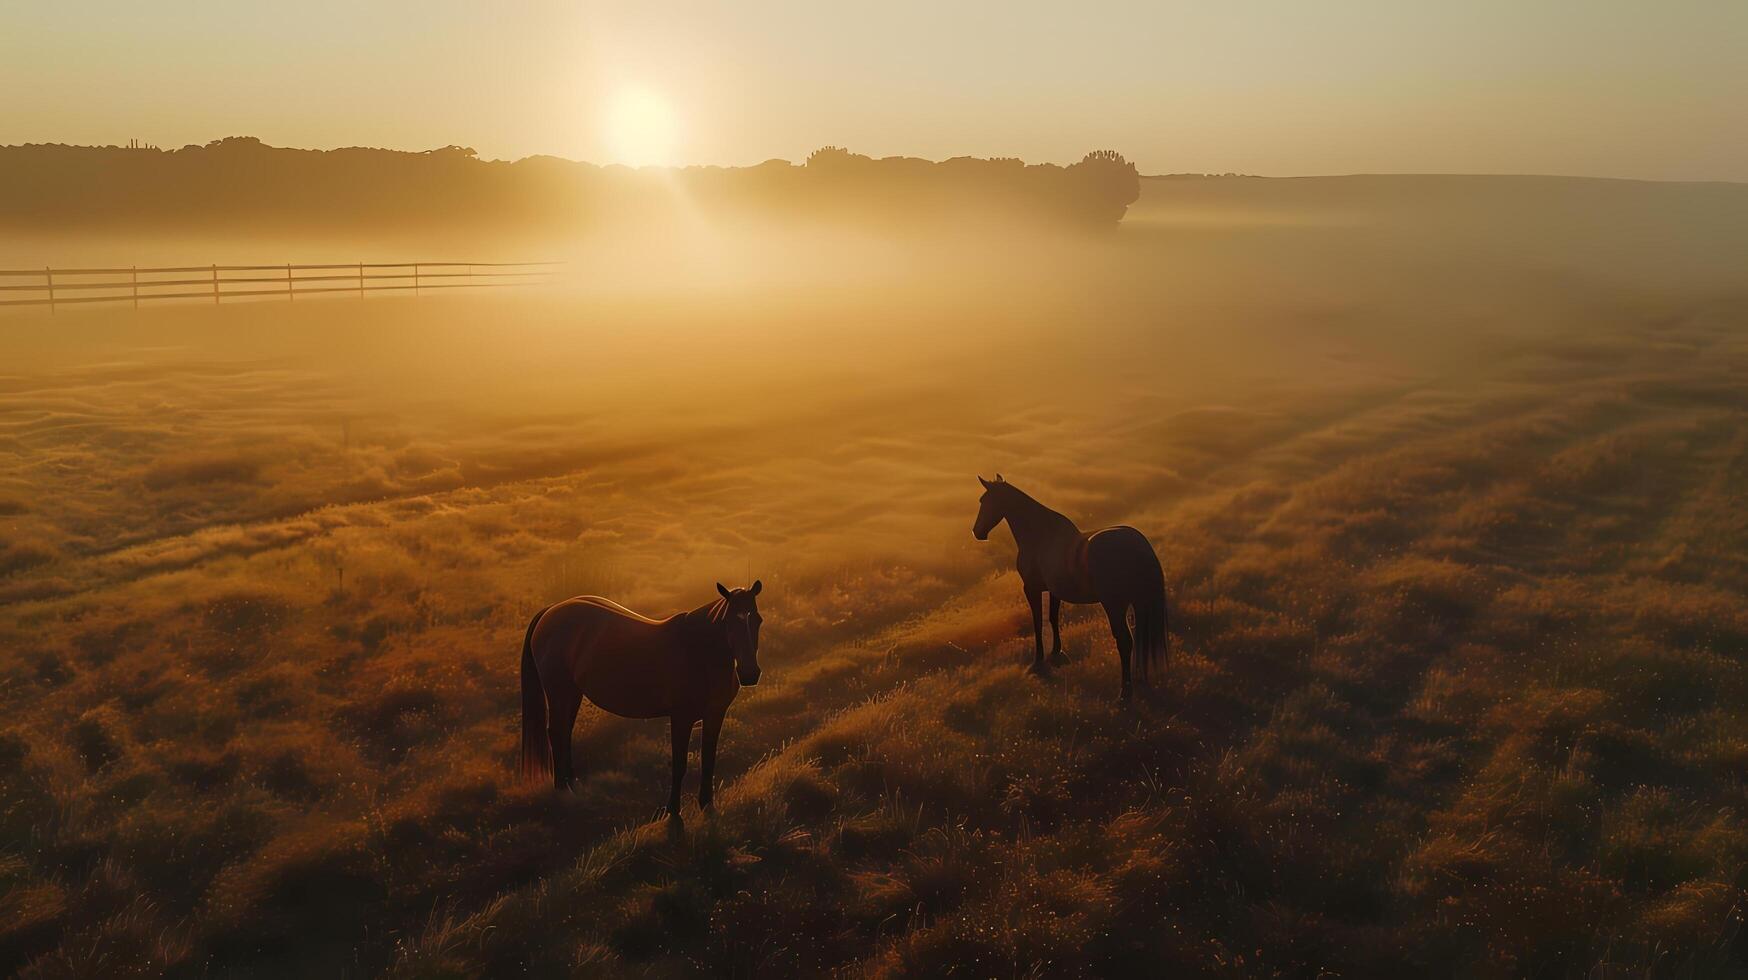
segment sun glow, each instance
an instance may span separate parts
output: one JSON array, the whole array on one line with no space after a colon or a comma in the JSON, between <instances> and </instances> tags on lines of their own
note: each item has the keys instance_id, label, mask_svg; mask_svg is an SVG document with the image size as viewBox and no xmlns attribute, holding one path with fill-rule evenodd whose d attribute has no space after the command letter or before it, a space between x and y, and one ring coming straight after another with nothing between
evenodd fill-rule
<instances>
[{"instance_id":1,"label":"sun glow","mask_svg":"<svg viewBox=\"0 0 1748 980\"><path fill-rule=\"evenodd\" d=\"M678 131L677 119L669 103L657 92L641 87L626 87L615 93L607 107L605 115L605 134L607 145L616 162L632 166L664 166L673 164Z\"/></svg>"}]
</instances>

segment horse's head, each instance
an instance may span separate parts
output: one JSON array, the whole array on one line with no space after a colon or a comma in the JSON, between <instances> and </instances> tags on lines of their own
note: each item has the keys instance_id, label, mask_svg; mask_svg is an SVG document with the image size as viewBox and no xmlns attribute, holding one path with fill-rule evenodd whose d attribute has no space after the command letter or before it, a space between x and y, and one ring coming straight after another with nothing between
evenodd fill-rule
<instances>
[{"instance_id":1,"label":"horse's head","mask_svg":"<svg viewBox=\"0 0 1748 980\"><path fill-rule=\"evenodd\" d=\"M762 671L757 660L760 626L762 619L757 608L756 598L762 589L762 582L756 581L748 588L731 590L717 582L717 588L723 599L721 622L725 630L730 650L733 656L741 684L745 686L756 686Z\"/></svg>"},{"instance_id":2,"label":"horse's head","mask_svg":"<svg viewBox=\"0 0 1748 980\"><path fill-rule=\"evenodd\" d=\"M998 472L995 481L984 480L980 475L978 479L984 490L979 502L979 509L973 528L974 537L980 541L987 540L989 534L995 526L1008 516L1008 507L1011 497L1011 489Z\"/></svg>"}]
</instances>

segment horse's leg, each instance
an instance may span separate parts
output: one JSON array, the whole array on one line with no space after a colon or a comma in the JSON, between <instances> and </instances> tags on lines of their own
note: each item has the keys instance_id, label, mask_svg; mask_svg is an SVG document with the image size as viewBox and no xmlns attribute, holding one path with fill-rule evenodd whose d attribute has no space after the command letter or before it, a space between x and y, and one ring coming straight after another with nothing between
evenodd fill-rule
<instances>
[{"instance_id":1,"label":"horse's leg","mask_svg":"<svg viewBox=\"0 0 1748 980\"><path fill-rule=\"evenodd\" d=\"M1131 657L1133 646L1133 638L1128 625L1127 616L1127 603L1107 601L1104 605L1117 646L1121 665L1121 699L1126 702L1130 700L1132 695L1131 672Z\"/></svg>"},{"instance_id":2,"label":"horse's leg","mask_svg":"<svg viewBox=\"0 0 1748 980\"><path fill-rule=\"evenodd\" d=\"M1034 660L1030 669L1032 673L1041 675L1047 672L1044 654L1042 624L1042 590L1026 585L1026 597L1030 607L1034 631L1035 647Z\"/></svg>"},{"instance_id":3,"label":"horse's leg","mask_svg":"<svg viewBox=\"0 0 1748 980\"><path fill-rule=\"evenodd\" d=\"M572 757L572 741L575 721L580 705L580 697L569 693L552 692L549 697L548 735L551 747L555 788L562 791L574 786L575 778Z\"/></svg>"},{"instance_id":4,"label":"horse's leg","mask_svg":"<svg viewBox=\"0 0 1748 980\"><path fill-rule=\"evenodd\" d=\"M712 807L713 797L713 778L718 736L724 719L724 713L716 713L703 719L701 742L701 780L698 799L701 810L708 810Z\"/></svg>"},{"instance_id":5,"label":"horse's leg","mask_svg":"<svg viewBox=\"0 0 1748 980\"><path fill-rule=\"evenodd\" d=\"M670 819L679 820L681 811L681 790L687 766L687 753L691 732L696 720L675 715L671 718L672 772L672 786L668 809Z\"/></svg>"},{"instance_id":6,"label":"horse's leg","mask_svg":"<svg viewBox=\"0 0 1748 980\"><path fill-rule=\"evenodd\" d=\"M1052 632L1052 648L1050 656L1050 664L1057 666L1064 666L1070 661L1063 651L1060 634L1059 617L1061 603L1053 591L1049 597L1049 619Z\"/></svg>"}]
</instances>

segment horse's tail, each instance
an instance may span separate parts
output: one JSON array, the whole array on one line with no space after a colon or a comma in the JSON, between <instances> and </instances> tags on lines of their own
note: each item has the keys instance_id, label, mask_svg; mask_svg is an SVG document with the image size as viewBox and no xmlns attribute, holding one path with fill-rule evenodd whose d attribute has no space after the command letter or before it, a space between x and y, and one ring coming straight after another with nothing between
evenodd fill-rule
<instances>
[{"instance_id":1,"label":"horse's tail","mask_svg":"<svg viewBox=\"0 0 1748 980\"><path fill-rule=\"evenodd\" d=\"M536 625L547 609L542 609L531 621L525 635L521 663L522 736L519 772L524 779L535 781L550 778L552 771L552 751L547 729L547 705L545 695L532 654L532 638Z\"/></svg>"},{"instance_id":2,"label":"horse's tail","mask_svg":"<svg viewBox=\"0 0 1748 980\"><path fill-rule=\"evenodd\" d=\"M1162 571L1156 557L1152 555L1150 574L1134 604L1135 614L1135 649L1142 679L1150 679L1156 668L1163 668L1169 640L1167 605Z\"/></svg>"}]
</instances>

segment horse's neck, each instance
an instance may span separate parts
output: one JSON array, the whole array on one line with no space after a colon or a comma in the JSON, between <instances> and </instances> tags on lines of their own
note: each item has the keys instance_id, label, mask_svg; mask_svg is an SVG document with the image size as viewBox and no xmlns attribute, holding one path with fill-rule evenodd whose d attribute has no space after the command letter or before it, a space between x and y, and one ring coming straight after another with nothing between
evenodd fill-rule
<instances>
[{"instance_id":1,"label":"horse's neck","mask_svg":"<svg viewBox=\"0 0 1748 980\"><path fill-rule=\"evenodd\" d=\"M1018 497L1019 502L1008 515L1008 520L1016 538L1023 546L1043 538L1054 532L1072 534L1078 533L1078 528L1070 519L1021 493Z\"/></svg>"}]
</instances>

